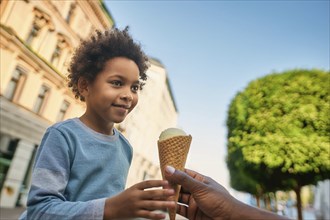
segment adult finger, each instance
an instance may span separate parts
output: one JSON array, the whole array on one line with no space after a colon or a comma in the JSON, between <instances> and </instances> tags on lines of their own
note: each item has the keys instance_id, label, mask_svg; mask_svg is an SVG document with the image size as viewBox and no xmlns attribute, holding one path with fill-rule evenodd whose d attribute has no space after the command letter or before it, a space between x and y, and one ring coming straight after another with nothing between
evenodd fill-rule
<instances>
[{"instance_id":1,"label":"adult finger","mask_svg":"<svg viewBox=\"0 0 330 220\"><path fill-rule=\"evenodd\" d=\"M188 211L188 206L180 204L178 204L176 210L177 208L177 214L181 215L182 216L187 217L188 213L187 215Z\"/></svg>"},{"instance_id":2,"label":"adult finger","mask_svg":"<svg viewBox=\"0 0 330 220\"><path fill-rule=\"evenodd\" d=\"M189 200L194 198L190 195L192 194L182 193L180 193L179 195L178 202L180 202L180 203L188 205L189 204Z\"/></svg>"},{"instance_id":3,"label":"adult finger","mask_svg":"<svg viewBox=\"0 0 330 220\"><path fill-rule=\"evenodd\" d=\"M170 166L166 166L165 171L165 176L166 178L169 182L181 185L184 189L192 193L198 188L203 186L203 183L200 181L195 179L186 173L178 170L176 170L172 167Z\"/></svg>"}]
</instances>

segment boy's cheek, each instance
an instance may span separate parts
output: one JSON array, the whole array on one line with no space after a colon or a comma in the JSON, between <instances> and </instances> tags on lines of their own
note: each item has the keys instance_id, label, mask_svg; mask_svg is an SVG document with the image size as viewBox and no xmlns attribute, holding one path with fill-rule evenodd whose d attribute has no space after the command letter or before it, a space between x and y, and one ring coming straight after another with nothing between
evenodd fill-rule
<instances>
[{"instance_id":1,"label":"boy's cheek","mask_svg":"<svg viewBox=\"0 0 330 220\"><path fill-rule=\"evenodd\" d=\"M131 113L129 112L133 111L136 106L137 105L133 106L132 107L129 111L128 113Z\"/></svg>"},{"instance_id":2,"label":"boy's cheek","mask_svg":"<svg viewBox=\"0 0 330 220\"><path fill-rule=\"evenodd\" d=\"M129 113L137 106L138 102L138 97L134 97L135 101L136 99L135 103L132 103L132 106L130 110L129 109Z\"/></svg>"}]
</instances>

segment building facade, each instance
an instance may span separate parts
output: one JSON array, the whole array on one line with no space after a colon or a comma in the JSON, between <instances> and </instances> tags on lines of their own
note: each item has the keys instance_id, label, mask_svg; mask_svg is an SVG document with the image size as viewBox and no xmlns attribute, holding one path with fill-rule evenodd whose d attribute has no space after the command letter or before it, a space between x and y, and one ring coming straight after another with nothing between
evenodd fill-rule
<instances>
[{"instance_id":1,"label":"building facade","mask_svg":"<svg viewBox=\"0 0 330 220\"><path fill-rule=\"evenodd\" d=\"M2 0L0 4L1 25L0 30L0 72L1 76L0 101L0 207L14 207L20 205L25 205L26 197L30 182L31 169L36 151L47 127L59 121L74 117L79 117L84 111L84 104L77 100L67 86L66 72L71 57L75 47L79 45L80 40L85 39L97 29L102 30L108 29L114 26L114 20L102 1L58 1L54 0L38 1L24 0L16 1ZM147 72L149 79L140 96L140 102L124 123L116 125L132 143L135 151L128 181L128 186L144 179L160 177L158 162L155 155L157 148L157 138L161 130L167 127L176 125L177 111L164 66L158 61L151 58L151 65Z\"/></svg>"}]
</instances>

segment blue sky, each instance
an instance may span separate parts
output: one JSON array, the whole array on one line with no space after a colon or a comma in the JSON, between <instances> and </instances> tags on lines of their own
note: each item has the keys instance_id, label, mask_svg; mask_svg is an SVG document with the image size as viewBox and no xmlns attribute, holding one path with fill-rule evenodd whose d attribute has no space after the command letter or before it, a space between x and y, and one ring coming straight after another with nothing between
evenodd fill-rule
<instances>
[{"instance_id":1,"label":"blue sky","mask_svg":"<svg viewBox=\"0 0 330 220\"><path fill-rule=\"evenodd\" d=\"M187 167L198 171L213 178L228 188L229 178L225 162L226 148L226 122L228 106L238 91L242 91L251 81L270 73L296 68L316 68L329 70L329 28L329 1L194 1L115 1L105 0L106 5L114 19L117 27L122 29L129 24L132 37L140 42L144 50L149 56L159 59L166 68L179 111L178 127L182 128L193 136L193 141L187 163Z\"/></svg>"}]
</instances>

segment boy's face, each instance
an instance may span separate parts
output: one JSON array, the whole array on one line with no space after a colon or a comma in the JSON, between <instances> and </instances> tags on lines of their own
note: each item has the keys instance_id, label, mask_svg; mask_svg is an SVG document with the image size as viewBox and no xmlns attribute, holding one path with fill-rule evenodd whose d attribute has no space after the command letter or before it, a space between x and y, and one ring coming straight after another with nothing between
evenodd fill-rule
<instances>
[{"instance_id":1,"label":"boy's face","mask_svg":"<svg viewBox=\"0 0 330 220\"><path fill-rule=\"evenodd\" d=\"M86 113L94 119L100 119L107 123L119 123L123 121L128 114L136 105L138 101L138 93L140 89L139 74L139 69L135 62L125 57L118 57L108 60L105 64L105 66L102 72L98 74L93 83L89 83L86 90L84 90L84 95L87 107Z\"/></svg>"}]
</instances>

